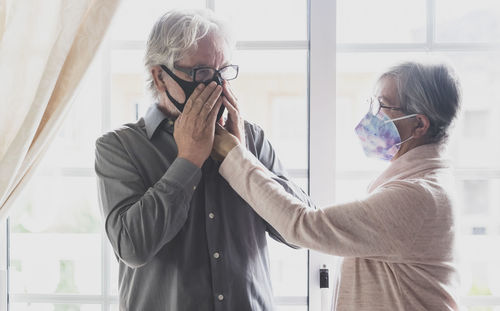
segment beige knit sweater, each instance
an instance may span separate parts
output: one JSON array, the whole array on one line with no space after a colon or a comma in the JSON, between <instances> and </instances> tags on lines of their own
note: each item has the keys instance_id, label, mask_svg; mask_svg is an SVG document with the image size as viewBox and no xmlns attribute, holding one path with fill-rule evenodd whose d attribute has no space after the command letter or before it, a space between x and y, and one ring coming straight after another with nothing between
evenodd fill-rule
<instances>
[{"instance_id":1,"label":"beige knit sweater","mask_svg":"<svg viewBox=\"0 0 500 311\"><path fill-rule=\"evenodd\" d=\"M369 195L361 200L317 210L308 209L298 200L284 191L282 187L272 179L272 174L250 153L242 146L235 147L228 155L220 167L220 173L240 195L244 199L290 243L334 255L345 257L342 268L341 279L336 310L459 310L455 291L458 286L456 269L453 263L455 234L453 205L446 185L447 165L440 155L440 145L428 144L413 149L394 161L369 187Z\"/></svg>"}]
</instances>

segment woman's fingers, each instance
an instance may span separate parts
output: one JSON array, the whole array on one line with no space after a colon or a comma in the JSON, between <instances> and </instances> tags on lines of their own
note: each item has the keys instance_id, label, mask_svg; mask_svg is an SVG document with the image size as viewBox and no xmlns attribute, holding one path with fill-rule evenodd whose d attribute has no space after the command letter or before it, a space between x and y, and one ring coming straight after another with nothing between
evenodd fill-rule
<instances>
[{"instance_id":1,"label":"woman's fingers","mask_svg":"<svg viewBox=\"0 0 500 311\"><path fill-rule=\"evenodd\" d=\"M225 134L223 133L228 131L223 127L223 126L218 123L215 126L215 135L218 136Z\"/></svg>"},{"instance_id":2,"label":"woman's fingers","mask_svg":"<svg viewBox=\"0 0 500 311\"><path fill-rule=\"evenodd\" d=\"M240 143L239 139L233 135L220 125L215 125L215 132L213 148L212 153L211 153L214 158L222 161L229 152L236 146Z\"/></svg>"}]
</instances>

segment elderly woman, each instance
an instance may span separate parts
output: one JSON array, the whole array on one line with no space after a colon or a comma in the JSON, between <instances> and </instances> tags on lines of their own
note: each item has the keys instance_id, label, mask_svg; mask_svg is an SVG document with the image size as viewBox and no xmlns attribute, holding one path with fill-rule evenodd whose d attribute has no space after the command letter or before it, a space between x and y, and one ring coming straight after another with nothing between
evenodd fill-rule
<instances>
[{"instance_id":1,"label":"elderly woman","mask_svg":"<svg viewBox=\"0 0 500 311\"><path fill-rule=\"evenodd\" d=\"M272 179L273 175L249 152L239 142L242 134L236 130L231 134L219 126L215 139L213 155L223 159L219 172L246 201L290 243L330 254L344 257L337 310L457 310L458 306L454 290L457 284L457 272L453 264L454 254L454 208L446 182L448 164L442 157L442 148L445 143L450 125L459 110L460 96L459 85L451 70L444 65L407 62L394 67L379 77L376 94L369 102L369 111L355 128L366 155L392 161L387 169L370 184L368 196L363 199L318 210L305 209L304 204L287 193ZM230 114L238 114L237 107L226 105Z\"/></svg>"}]
</instances>

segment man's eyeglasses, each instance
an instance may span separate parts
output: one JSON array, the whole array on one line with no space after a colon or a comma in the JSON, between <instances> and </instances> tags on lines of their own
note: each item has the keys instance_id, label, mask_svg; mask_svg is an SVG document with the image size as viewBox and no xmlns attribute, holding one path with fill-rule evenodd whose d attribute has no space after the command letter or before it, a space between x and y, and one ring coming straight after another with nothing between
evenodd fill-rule
<instances>
[{"instance_id":1,"label":"man's eyeglasses","mask_svg":"<svg viewBox=\"0 0 500 311\"><path fill-rule=\"evenodd\" d=\"M206 82L213 80L216 75L217 75L224 80L232 80L237 78L239 70L239 65L230 65L222 67L218 70L214 68L210 67L198 67L189 69L180 67L174 64L174 68L189 75L193 80L195 82L201 83Z\"/></svg>"},{"instance_id":2,"label":"man's eyeglasses","mask_svg":"<svg viewBox=\"0 0 500 311\"><path fill-rule=\"evenodd\" d=\"M402 111L402 108L398 107L396 107L386 106L381 103L378 98L374 97L372 97L368 100L370 107L370 111L375 117L379 112L381 108L383 108L393 110L397 110Z\"/></svg>"}]
</instances>

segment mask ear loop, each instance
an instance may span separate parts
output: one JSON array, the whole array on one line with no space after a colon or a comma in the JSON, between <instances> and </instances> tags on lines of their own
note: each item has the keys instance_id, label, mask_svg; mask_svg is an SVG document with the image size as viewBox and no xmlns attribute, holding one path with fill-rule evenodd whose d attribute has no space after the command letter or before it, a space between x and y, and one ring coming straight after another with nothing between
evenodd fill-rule
<instances>
[{"instance_id":1,"label":"mask ear loop","mask_svg":"<svg viewBox=\"0 0 500 311\"><path fill-rule=\"evenodd\" d=\"M394 146L399 146L408 141L414 138L413 134L412 136L411 136L403 141L399 143L394 144Z\"/></svg>"},{"instance_id":2,"label":"mask ear loop","mask_svg":"<svg viewBox=\"0 0 500 311\"><path fill-rule=\"evenodd\" d=\"M406 115L408 116L399 117L397 118L384 121L384 123L386 123L401 120L406 119L417 116L419 114L417 114ZM414 138L414 135L412 135L403 141L399 143L394 144L394 146L399 146L408 141Z\"/></svg>"},{"instance_id":3,"label":"mask ear loop","mask_svg":"<svg viewBox=\"0 0 500 311\"><path fill-rule=\"evenodd\" d=\"M188 98L185 98L184 104L179 102L175 99L173 97L165 86L165 88L166 94L170 101L175 105L178 110L182 111L184 106L187 102ZM164 65L160 65L163 70L180 86L185 82L174 74L170 69Z\"/></svg>"},{"instance_id":4,"label":"mask ear loop","mask_svg":"<svg viewBox=\"0 0 500 311\"><path fill-rule=\"evenodd\" d=\"M386 120L383 122L385 123L401 120L417 116L419 114L410 114L412 115L407 115L405 116L392 119Z\"/></svg>"}]
</instances>

